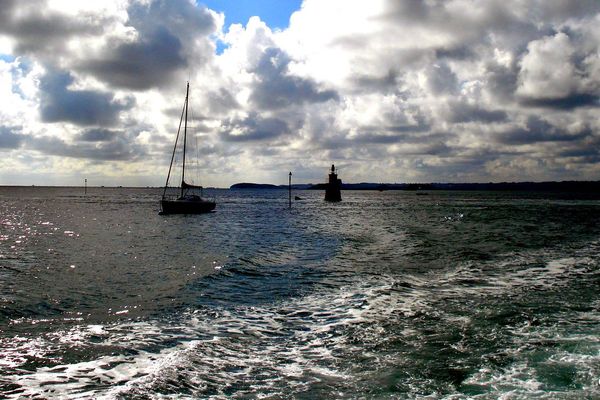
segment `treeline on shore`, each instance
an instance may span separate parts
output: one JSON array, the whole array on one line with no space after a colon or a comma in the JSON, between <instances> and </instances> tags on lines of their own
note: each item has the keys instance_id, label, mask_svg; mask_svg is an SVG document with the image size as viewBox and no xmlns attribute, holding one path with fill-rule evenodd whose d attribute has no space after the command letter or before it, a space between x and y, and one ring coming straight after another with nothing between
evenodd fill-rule
<instances>
[{"instance_id":1,"label":"treeline on shore","mask_svg":"<svg viewBox=\"0 0 600 400\"><path fill-rule=\"evenodd\" d=\"M548 191L571 192L600 192L600 181L551 181L547 182L501 182L497 183L493 182L485 183L343 183L341 189L344 190L376 190L380 191L391 190L425 191L442 190L483 191L495 190L496 191ZM252 183L238 183L231 186L230 189L287 189L289 185L279 185ZM292 184L293 190L324 190L327 184L323 183L317 184Z\"/></svg>"}]
</instances>

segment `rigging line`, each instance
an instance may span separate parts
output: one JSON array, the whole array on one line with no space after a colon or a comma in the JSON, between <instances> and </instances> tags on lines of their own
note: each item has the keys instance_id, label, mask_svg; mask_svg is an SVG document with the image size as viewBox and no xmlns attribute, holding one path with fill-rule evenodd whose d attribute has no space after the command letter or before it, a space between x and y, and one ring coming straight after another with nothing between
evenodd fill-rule
<instances>
[{"instance_id":1,"label":"rigging line","mask_svg":"<svg viewBox=\"0 0 600 400\"><path fill-rule=\"evenodd\" d=\"M188 108L189 86L189 82L188 80L186 89L185 110L185 116L184 131L183 154L183 158L182 165L183 163L182 172L181 198L184 194L185 172L186 147L187 135L187 130Z\"/></svg>"},{"instance_id":2,"label":"rigging line","mask_svg":"<svg viewBox=\"0 0 600 400\"><path fill-rule=\"evenodd\" d=\"M200 195L203 196L203 189L201 184L200 175L200 151L199 140L198 117L194 114L194 110L193 105L190 110L189 103L192 101L188 101L188 108L190 116L190 120L194 121L191 128L194 136L195 153L196 156L193 162L194 162L195 172L194 177L195 179L192 183L201 187L200 191Z\"/></svg>"},{"instance_id":3,"label":"rigging line","mask_svg":"<svg viewBox=\"0 0 600 400\"><path fill-rule=\"evenodd\" d=\"M175 143L173 150L169 169L165 186L162 197L164 199L168 185L172 167L175 155L177 145L180 132L181 126L183 120L185 107L185 102L184 104L184 108L183 108L177 133ZM187 98L186 96L186 100L187 102Z\"/></svg>"},{"instance_id":4,"label":"rigging line","mask_svg":"<svg viewBox=\"0 0 600 400\"><path fill-rule=\"evenodd\" d=\"M190 126L189 127L190 135L194 138L194 142L190 143L196 150L198 146L197 137L196 123L193 106L190 105L194 102L191 101L191 94L188 99L188 118L190 122ZM191 164L191 168L194 174L190 180L191 184L196 184L198 180L198 155L196 151L195 157L192 158L190 162L188 159L188 164Z\"/></svg>"},{"instance_id":5,"label":"rigging line","mask_svg":"<svg viewBox=\"0 0 600 400\"><path fill-rule=\"evenodd\" d=\"M200 155L198 137L198 119L194 119L194 126L193 124L194 129L193 134L194 132L194 143L196 152L195 163L195 180L196 184L200 185L201 184L200 179ZM192 114L193 112L193 107L191 111L190 109L191 118L195 118L196 117Z\"/></svg>"}]
</instances>

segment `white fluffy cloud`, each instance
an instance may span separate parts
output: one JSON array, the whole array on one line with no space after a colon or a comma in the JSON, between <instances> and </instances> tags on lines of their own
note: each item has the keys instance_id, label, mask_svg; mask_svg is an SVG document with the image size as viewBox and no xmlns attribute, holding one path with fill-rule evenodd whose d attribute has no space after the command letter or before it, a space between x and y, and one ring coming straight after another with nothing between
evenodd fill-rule
<instances>
[{"instance_id":1,"label":"white fluffy cloud","mask_svg":"<svg viewBox=\"0 0 600 400\"><path fill-rule=\"evenodd\" d=\"M600 123L597 116L600 96L600 4L596 1L479 1L467 0L404 2L393 1L305 0L285 30L272 30L256 15L244 25L223 26L224 15L191 1L115 0L110 2L34 1L30 2L4 1L0 26L0 184L40 184L52 177L54 183L78 184L82 176L94 177L98 184L161 185L181 110L186 79L191 81L194 139L200 145L202 184L224 186L240 181L284 182L289 170L295 171L296 181L318 182L332 161L342 167L345 181L463 181L573 179L597 179L600 175ZM217 41L227 46L217 55Z\"/></svg>"}]
</instances>

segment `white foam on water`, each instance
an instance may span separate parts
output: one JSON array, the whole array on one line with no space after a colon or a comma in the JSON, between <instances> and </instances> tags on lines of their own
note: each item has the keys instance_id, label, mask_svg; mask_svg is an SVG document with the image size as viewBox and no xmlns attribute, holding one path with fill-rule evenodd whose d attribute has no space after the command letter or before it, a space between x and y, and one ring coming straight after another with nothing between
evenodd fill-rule
<instances>
[{"instance_id":1,"label":"white foam on water","mask_svg":"<svg viewBox=\"0 0 600 400\"><path fill-rule=\"evenodd\" d=\"M579 333L573 331L568 320L587 321L591 327L598 318L597 312L589 311L576 314L567 313L556 315L556 322L547 326L532 326L526 323L510 329L511 344L503 350L513 362L503 368L485 365L476 373L468 377L463 383L469 385L475 385L485 390L485 394L471 396L475 398L541 398L545 399L564 398L600 398L600 383L597 378L600 374L600 336L594 333ZM568 382L561 382L566 378Z\"/></svg>"},{"instance_id":2,"label":"white foam on water","mask_svg":"<svg viewBox=\"0 0 600 400\"><path fill-rule=\"evenodd\" d=\"M484 366L477 372L466 379L463 384L476 386L484 389L485 393L478 395L471 395L472 398L501 398L505 399L522 398L542 398L546 399L563 398L600 398L600 384L597 380L600 373L600 346L596 346L597 351L595 355L571 353L564 350L558 350L553 354L549 354L545 360L539 361L532 359L526 346L522 345L512 350L513 355L517 360L510 365L501 369ZM540 376L541 370L553 367L557 369L571 369L576 371L576 387L562 387L558 389L554 389L546 383L542 382ZM581 338L570 337L565 340L581 340Z\"/></svg>"},{"instance_id":3,"label":"white foam on water","mask_svg":"<svg viewBox=\"0 0 600 400\"><path fill-rule=\"evenodd\" d=\"M93 360L41 368L31 372L20 372L6 379L20 387L6 396L16 399L23 396L53 398L101 397L108 398L138 394L165 397L180 392L178 397L279 396L283 393L301 393L315 383L351 381L355 378L344 363L346 355L358 354L384 340L382 323L402 320L400 338L418 347L421 335L418 329L406 323L407 319L424 314L436 315L444 323L467 329L473 322L469 315L456 315L435 307L440 299L467 299L473 296L500 296L535 283L549 287L568 284L568 280L593 272L598 262L586 252L559 256L556 250L507 258L499 268L505 271L494 276L485 275L484 266L466 262L450 272L426 274L422 277L382 275L366 278L340 288L323 290L281 302L253 307L247 306L233 309L193 310L169 322L153 321L81 326L66 332L56 332L44 340L22 338L8 353L16 356L0 360L0 366L13 369L25 361L23 355L47 351L55 340L65 346L94 347L113 347L125 354L101 356ZM599 341L592 335L565 334L523 324L512 331L514 342L505 350L516 357L513 364L501 370L485 365L476 373L466 379L465 383L485 387L489 396L505 397L546 396L543 385L527 357L528 345L541 338L567 343L586 343L594 349ZM597 394L599 390L591 383L600 363L599 350L595 354L582 354L558 350L548 356L548 362L572 365L581 373L585 393ZM396 360L373 355L379 364L373 368L394 367ZM592 311L581 317L597 321L599 313ZM453 345L456 351L468 351L461 341ZM356 328L361 340L349 335ZM338 389L331 383L332 390Z\"/></svg>"},{"instance_id":4,"label":"white foam on water","mask_svg":"<svg viewBox=\"0 0 600 400\"><path fill-rule=\"evenodd\" d=\"M492 369L488 367L484 367L463 382L466 384L476 385L485 387L491 392L495 393L500 396L503 395L516 394L520 393L521 395L528 394L533 395L542 393L542 383L537 380L532 374L531 368L524 362L520 362L502 370Z\"/></svg>"},{"instance_id":5,"label":"white foam on water","mask_svg":"<svg viewBox=\"0 0 600 400\"><path fill-rule=\"evenodd\" d=\"M39 395L52 398L67 396L89 395L110 397L126 393L154 393L171 382L183 379L195 394L212 387L220 396L236 380L250 380L239 392L241 396L259 392L266 396L276 394L279 390L300 392L312 384L326 380L342 382L352 379L345 370L339 368L340 356L354 350L360 351L360 344L355 344L345 335L350 327L404 314L411 315L426 305L421 297L403 289L405 296L395 296L394 282L371 279L349 287L344 287L326 292L318 292L290 301L259 307L241 307L235 310L195 311L189 313L176 323L136 322L108 326L98 325L80 326L66 332L55 332L52 338L69 347L90 347L90 338L95 338L94 346L120 347L127 349L142 349L165 340L177 341L178 345L152 353L142 350L133 355L107 356L80 363L59 365L13 376L9 381L22 387L9 398ZM363 339L377 341L376 331ZM40 343L39 348L49 348L48 343ZM189 340L200 336L205 338L200 340Z\"/></svg>"},{"instance_id":6,"label":"white foam on water","mask_svg":"<svg viewBox=\"0 0 600 400\"><path fill-rule=\"evenodd\" d=\"M321 297L317 295L306 296L293 304L282 303L266 308L243 307L235 312L224 310L208 315L198 311L191 312L177 323L143 322L108 326L94 325L77 327L65 332L55 332L51 337L70 348L90 346L89 339L95 337L95 346L119 347L130 349L141 348L167 340L179 341L178 345L153 353L141 350L131 355L105 356L90 361L39 368L35 371L11 376L8 381L21 387L8 396L12 398L40 396L47 398L102 396L109 398L125 393L153 393L157 387L167 386L182 377L193 392L203 392L210 382L222 396L225 389L238 379L255 376L262 377L243 390L264 390L269 387L285 387L299 390L315 382L330 379L338 381L348 379L344 372L336 368L334 351L344 345L340 340L340 332L344 327L358 321L354 307L361 307L362 299L355 293L344 290ZM49 342L40 341L37 348L50 348ZM199 335L206 338L201 340L188 340Z\"/></svg>"},{"instance_id":7,"label":"white foam on water","mask_svg":"<svg viewBox=\"0 0 600 400\"><path fill-rule=\"evenodd\" d=\"M19 385L20 389L6 395L8 399L17 399L25 397L60 398L87 398L100 396L102 390L115 385L122 385L134 379L142 371L149 373L160 365L164 356L148 353L141 353L135 356L107 356L91 361L40 368L33 373L13 376L10 383Z\"/></svg>"},{"instance_id":8,"label":"white foam on water","mask_svg":"<svg viewBox=\"0 0 600 400\"><path fill-rule=\"evenodd\" d=\"M571 280L586 275L593 274L598 267L600 258L600 240L593 240L586 247L574 251L571 255L564 257L564 250L559 247L543 249L522 254L504 254L498 257L501 261L491 260L492 265L484 261L478 263L471 261L459 264L455 269L448 270L442 274L433 273L427 280L437 291L452 294L459 291L464 295L479 296L500 295L522 289L559 287L568 285Z\"/></svg>"}]
</instances>

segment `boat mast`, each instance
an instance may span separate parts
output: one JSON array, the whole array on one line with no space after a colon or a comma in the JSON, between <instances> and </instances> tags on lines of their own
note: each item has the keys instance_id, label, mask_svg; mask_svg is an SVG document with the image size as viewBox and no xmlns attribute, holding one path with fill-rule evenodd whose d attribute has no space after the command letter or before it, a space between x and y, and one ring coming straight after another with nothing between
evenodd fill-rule
<instances>
[{"instance_id":1,"label":"boat mast","mask_svg":"<svg viewBox=\"0 0 600 400\"><path fill-rule=\"evenodd\" d=\"M189 86L189 82L187 82L186 92L185 107L185 114L184 131L183 154L183 162L182 177L181 192L181 196L182 198L184 194L185 176L185 164L186 148L187 126L188 106Z\"/></svg>"},{"instance_id":2,"label":"boat mast","mask_svg":"<svg viewBox=\"0 0 600 400\"><path fill-rule=\"evenodd\" d=\"M174 159L178 141L179 136L182 122L184 116L184 112L186 108L187 98L187 93L186 96L186 102L184 102L184 107L183 107L181 115L177 133L171 159L168 173L162 197L164 199L166 195L167 190L171 172Z\"/></svg>"}]
</instances>

